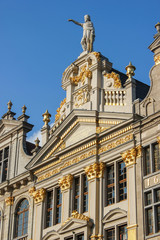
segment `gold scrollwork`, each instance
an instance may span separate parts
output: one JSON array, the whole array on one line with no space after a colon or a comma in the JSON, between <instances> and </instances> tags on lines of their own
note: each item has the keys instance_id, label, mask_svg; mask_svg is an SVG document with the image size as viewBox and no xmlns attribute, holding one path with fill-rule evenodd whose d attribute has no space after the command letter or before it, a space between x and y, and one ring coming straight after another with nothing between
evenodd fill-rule
<instances>
[{"instance_id":1,"label":"gold scrollwork","mask_svg":"<svg viewBox=\"0 0 160 240\"><path fill-rule=\"evenodd\" d=\"M75 210L74 210L71 215L71 217L66 220L62 225L66 224L66 223L72 219L79 219L84 220L88 222L90 219L90 218L82 214L80 214Z\"/></svg>"},{"instance_id":2,"label":"gold scrollwork","mask_svg":"<svg viewBox=\"0 0 160 240\"><path fill-rule=\"evenodd\" d=\"M61 118L61 113L60 112L63 106L66 102L66 97L63 101L61 101L60 106L57 110L56 109L57 113L55 116L55 121L59 120L60 116Z\"/></svg>"},{"instance_id":3,"label":"gold scrollwork","mask_svg":"<svg viewBox=\"0 0 160 240\"><path fill-rule=\"evenodd\" d=\"M73 180L73 176L70 174L66 176L65 176L60 179L59 180L58 182L62 192L63 191L64 191L71 188Z\"/></svg>"},{"instance_id":4,"label":"gold scrollwork","mask_svg":"<svg viewBox=\"0 0 160 240\"><path fill-rule=\"evenodd\" d=\"M71 84L72 83L76 85L79 85L77 84L81 81L84 86L86 76L89 80L90 79L92 78L92 73L88 68L87 70L87 66L86 65L82 67L78 76L76 76L70 77Z\"/></svg>"},{"instance_id":5,"label":"gold scrollwork","mask_svg":"<svg viewBox=\"0 0 160 240\"><path fill-rule=\"evenodd\" d=\"M36 190L35 189L33 186L30 190L29 188L29 192L30 196L32 196L34 200L34 201L36 204L44 201L46 194L46 190L43 188Z\"/></svg>"},{"instance_id":6,"label":"gold scrollwork","mask_svg":"<svg viewBox=\"0 0 160 240\"><path fill-rule=\"evenodd\" d=\"M135 147L126 151L123 153L122 154L122 158L126 165L126 167L127 167L131 165L136 164L136 158L141 156L141 146L137 146L139 147Z\"/></svg>"},{"instance_id":7,"label":"gold scrollwork","mask_svg":"<svg viewBox=\"0 0 160 240\"><path fill-rule=\"evenodd\" d=\"M154 57L155 65L156 65L160 64L160 55Z\"/></svg>"},{"instance_id":8,"label":"gold scrollwork","mask_svg":"<svg viewBox=\"0 0 160 240\"><path fill-rule=\"evenodd\" d=\"M116 72L112 72L110 73L104 74L104 76L108 78L109 80L109 78L113 78L114 80L114 87L117 88L121 88L122 87L121 82L119 75L119 74L114 73Z\"/></svg>"},{"instance_id":9,"label":"gold scrollwork","mask_svg":"<svg viewBox=\"0 0 160 240\"><path fill-rule=\"evenodd\" d=\"M5 200L6 206L12 206L14 203L14 197L7 197Z\"/></svg>"},{"instance_id":10,"label":"gold scrollwork","mask_svg":"<svg viewBox=\"0 0 160 240\"><path fill-rule=\"evenodd\" d=\"M99 62L101 60L101 56L100 52L92 52L92 55L93 53Z\"/></svg>"},{"instance_id":11,"label":"gold scrollwork","mask_svg":"<svg viewBox=\"0 0 160 240\"><path fill-rule=\"evenodd\" d=\"M103 177L103 173L105 165L103 164L105 163L100 162L102 163L95 163L85 168L85 172L87 176L88 180L91 180L95 178L99 178Z\"/></svg>"}]
</instances>

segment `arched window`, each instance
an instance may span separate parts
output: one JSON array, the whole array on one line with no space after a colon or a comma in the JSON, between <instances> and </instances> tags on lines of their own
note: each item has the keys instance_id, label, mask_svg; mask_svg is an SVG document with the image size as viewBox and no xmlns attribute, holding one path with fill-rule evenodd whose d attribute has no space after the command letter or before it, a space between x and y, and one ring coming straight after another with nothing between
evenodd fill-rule
<instances>
[{"instance_id":1,"label":"arched window","mask_svg":"<svg viewBox=\"0 0 160 240\"><path fill-rule=\"evenodd\" d=\"M16 222L15 231L15 237L19 237L27 234L28 232L28 219L29 207L29 203L27 199L23 199L19 204L17 207L16 214L16 220L15 224Z\"/></svg>"}]
</instances>

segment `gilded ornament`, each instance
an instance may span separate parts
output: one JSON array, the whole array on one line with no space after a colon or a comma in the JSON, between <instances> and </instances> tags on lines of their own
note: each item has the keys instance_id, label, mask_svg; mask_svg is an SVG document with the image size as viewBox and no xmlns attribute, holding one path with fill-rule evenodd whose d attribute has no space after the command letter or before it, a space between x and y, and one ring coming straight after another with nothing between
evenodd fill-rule
<instances>
[{"instance_id":1,"label":"gilded ornament","mask_svg":"<svg viewBox=\"0 0 160 240\"><path fill-rule=\"evenodd\" d=\"M66 102L66 97L63 101L61 101L60 106L57 110L56 109L57 113L55 116L55 121L59 120L60 116L61 118L61 113L60 112L63 106Z\"/></svg>"},{"instance_id":2,"label":"gilded ornament","mask_svg":"<svg viewBox=\"0 0 160 240\"><path fill-rule=\"evenodd\" d=\"M29 189L29 193L31 197L32 196L34 200L34 201L36 204L41 202L44 201L46 194L46 190L42 188L37 190L35 190L35 187L31 187L33 188Z\"/></svg>"},{"instance_id":3,"label":"gilded ornament","mask_svg":"<svg viewBox=\"0 0 160 240\"><path fill-rule=\"evenodd\" d=\"M96 133L98 134L106 130L107 129L109 128L103 127L96 127Z\"/></svg>"},{"instance_id":4,"label":"gilded ornament","mask_svg":"<svg viewBox=\"0 0 160 240\"><path fill-rule=\"evenodd\" d=\"M86 77L89 79L93 78L92 77L92 73L88 68L87 70L87 66L86 65L82 67L78 76L76 76L70 77L71 84L72 83L76 85L79 85L77 84L81 81L83 85L84 85Z\"/></svg>"},{"instance_id":5,"label":"gilded ornament","mask_svg":"<svg viewBox=\"0 0 160 240\"><path fill-rule=\"evenodd\" d=\"M93 53L99 62L101 59L101 53L99 52L92 52L92 55Z\"/></svg>"},{"instance_id":6,"label":"gilded ornament","mask_svg":"<svg viewBox=\"0 0 160 240\"><path fill-rule=\"evenodd\" d=\"M160 64L160 55L154 57L155 65L156 65Z\"/></svg>"},{"instance_id":7,"label":"gilded ornament","mask_svg":"<svg viewBox=\"0 0 160 240\"><path fill-rule=\"evenodd\" d=\"M73 180L73 177L70 173L69 175L62 177L64 178L59 179L59 181L58 182L62 192L63 191L64 191L71 188Z\"/></svg>"},{"instance_id":8,"label":"gilded ornament","mask_svg":"<svg viewBox=\"0 0 160 240\"><path fill-rule=\"evenodd\" d=\"M46 126L47 126L50 121L50 119L51 115L48 111L47 109L46 112L41 116L43 116L43 120Z\"/></svg>"},{"instance_id":9,"label":"gilded ornament","mask_svg":"<svg viewBox=\"0 0 160 240\"><path fill-rule=\"evenodd\" d=\"M104 163L100 162L102 163L95 163L85 168L85 172L87 176L88 180L91 180L95 178L99 178L103 177L103 172L105 167Z\"/></svg>"},{"instance_id":10,"label":"gilded ornament","mask_svg":"<svg viewBox=\"0 0 160 240\"><path fill-rule=\"evenodd\" d=\"M8 107L8 111L10 112L13 104L12 104L11 100L7 103Z\"/></svg>"},{"instance_id":11,"label":"gilded ornament","mask_svg":"<svg viewBox=\"0 0 160 240\"><path fill-rule=\"evenodd\" d=\"M66 223L72 219L79 219L84 220L88 222L90 219L90 218L82 214L80 214L75 210L74 210L71 215L71 217L66 220L62 225L66 224Z\"/></svg>"},{"instance_id":12,"label":"gilded ornament","mask_svg":"<svg viewBox=\"0 0 160 240\"><path fill-rule=\"evenodd\" d=\"M131 62L130 62L128 66L125 67L127 68L125 68L127 72L126 71L126 75L129 77L127 78L131 78L135 75L134 71L136 70L135 66L133 66Z\"/></svg>"},{"instance_id":13,"label":"gilded ornament","mask_svg":"<svg viewBox=\"0 0 160 240\"><path fill-rule=\"evenodd\" d=\"M77 91L74 95L74 105L75 107L79 107L89 101L89 95L90 97L88 89L84 88L86 89L79 89L78 92Z\"/></svg>"},{"instance_id":14,"label":"gilded ornament","mask_svg":"<svg viewBox=\"0 0 160 240\"><path fill-rule=\"evenodd\" d=\"M14 203L14 197L7 197L5 200L6 206L12 206Z\"/></svg>"},{"instance_id":15,"label":"gilded ornament","mask_svg":"<svg viewBox=\"0 0 160 240\"><path fill-rule=\"evenodd\" d=\"M104 77L107 77L109 80L110 78L114 79L114 87L117 88L121 88L122 87L121 82L119 75L119 74L114 73L116 72L110 72L112 73L108 73L104 74Z\"/></svg>"},{"instance_id":16,"label":"gilded ornament","mask_svg":"<svg viewBox=\"0 0 160 240\"><path fill-rule=\"evenodd\" d=\"M136 164L136 158L141 156L141 146L137 146L139 147L135 147L126 151L127 152L122 153L122 160L125 162L126 166L127 167L131 165Z\"/></svg>"},{"instance_id":17,"label":"gilded ornament","mask_svg":"<svg viewBox=\"0 0 160 240\"><path fill-rule=\"evenodd\" d=\"M25 114L27 107L24 105L22 108L22 113Z\"/></svg>"}]
</instances>

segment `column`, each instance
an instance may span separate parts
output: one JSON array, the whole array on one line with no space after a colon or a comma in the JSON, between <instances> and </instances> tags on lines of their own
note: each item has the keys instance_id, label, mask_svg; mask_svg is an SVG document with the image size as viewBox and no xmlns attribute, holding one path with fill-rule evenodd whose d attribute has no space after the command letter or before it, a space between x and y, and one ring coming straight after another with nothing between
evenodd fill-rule
<instances>
[{"instance_id":1,"label":"column","mask_svg":"<svg viewBox=\"0 0 160 240\"><path fill-rule=\"evenodd\" d=\"M11 217L11 209L14 203L14 197L10 197L12 196L8 197L5 200L5 206L6 204L4 215L4 222L3 227L4 225L4 229L3 234L4 232L2 239L12 239L13 236L11 236L11 231L12 233L11 228L12 228L11 223L12 218Z\"/></svg>"},{"instance_id":2,"label":"column","mask_svg":"<svg viewBox=\"0 0 160 240\"><path fill-rule=\"evenodd\" d=\"M70 200L71 192L70 188L71 190L73 179L73 177L70 173L69 175L62 177L59 181L59 185L61 189L62 195L62 223L66 221L70 216L70 211L71 207L70 205L71 201Z\"/></svg>"},{"instance_id":3,"label":"column","mask_svg":"<svg viewBox=\"0 0 160 240\"><path fill-rule=\"evenodd\" d=\"M127 225L128 233L128 240L137 240L137 226L138 228L137 221L137 207L136 200L137 202L136 195L136 158L140 156L141 154L141 146L130 149L122 154L122 158L124 161L126 165L127 171L127 191L128 209L128 227Z\"/></svg>"},{"instance_id":4,"label":"column","mask_svg":"<svg viewBox=\"0 0 160 240\"><path fill-rule=\"evenodd\" d=\"M43 213L43 207L44 201L46 194L46 193L45 189L41 188L42 189L35 190L35 188L31 188L29 191L30 195L34 198L35 207L34 205L34 218L33 225L34 223L33 230L33 240L40 240L42 239L42 235Z\"/></svg>"},{"instance_id":5,"label":"column","mask_svg":"<svg viewBox=\"0 0 160 240\"><path fill-rule=\"evenodd\" d=\"M100 229L99 227L101 219L100 218L99 212L100 212L100 191L100 178L103 177L104 165L103 163L95 163L91 165L87 167L86 167L85 171L89 182L88 186L89 188L88 192L89 192L88 200L89 204L88 208L89 218L91 218L93 220L94 224L94 226L91 238L89 239L94 240L101 240L103 237L101 233L99 233Z\"/></svg>"}]
</instances>

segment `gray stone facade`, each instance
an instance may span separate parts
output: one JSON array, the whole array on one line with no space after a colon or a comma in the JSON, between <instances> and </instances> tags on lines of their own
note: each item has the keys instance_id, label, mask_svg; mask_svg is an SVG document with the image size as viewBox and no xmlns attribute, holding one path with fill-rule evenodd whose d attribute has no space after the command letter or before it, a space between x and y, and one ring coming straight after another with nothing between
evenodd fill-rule
<instances>
[{"instance_id":1,"label":"gray stone facade","mask_svg":"<svg viewBox=\"0 0 160 240\"><path fill-rule=\"evenodd\" d=\"M27 133L32 130L33 125L28 123L28 117L25 113L25 107L21 116L15 119L15 113L11 111L12 105L9 101L7 112L0 121L0 164L1 169L0 184L0 240L65 240L69 239L80 240L84 239L101 240L106 239L127 240L140 240L149 239L156 240L160 239L160 134L160 47L159 23L156 27L158 32L153 43L149 47L154 54L155 64L150 71L151 87L144 84L133 78L135 67L130 63L126 68L126 75L114 69L111 62L99 52L82 53L63 73L62 82L62 87L66 92L66 98L62 101L55 117L55 122L53 126L49 126L51 115L46 111L43 115L44 125L41 130L42 136L42 146L40 149L38 139L35 145L27 142L26 137Z\"/></svg>"}]
</instances>

